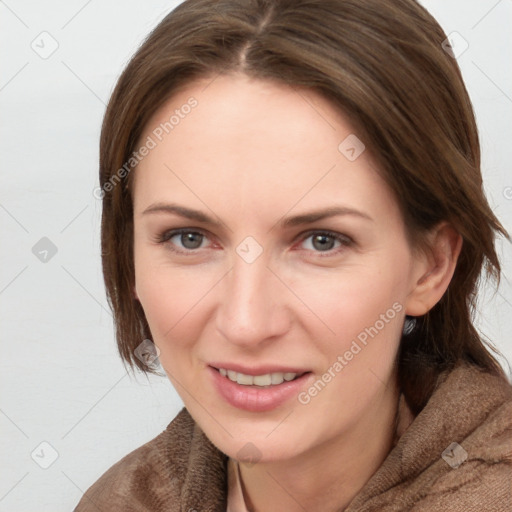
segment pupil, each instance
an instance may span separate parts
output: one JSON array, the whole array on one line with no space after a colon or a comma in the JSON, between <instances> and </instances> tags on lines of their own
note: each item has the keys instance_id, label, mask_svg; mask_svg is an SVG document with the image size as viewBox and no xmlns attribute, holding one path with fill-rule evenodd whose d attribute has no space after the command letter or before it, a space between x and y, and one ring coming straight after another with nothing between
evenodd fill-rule
<instances>
[{"instance_id":1,"label":"pupil","mask_svg":"<svg viewBox=\"0 0 512 512\"><path fill-rule=\"evenodd\" d=\"M202 242L202 235L198 233L185 233L181 235L181 241L184 247L188 249L194 249L199 248Z\"/></svg>"},{"instance_id":2,"label":"pupil","mask_svg":"<svg viewBox=\"0 0 512 512\"><path fill-rule=\"evenodd\" d=\"M334 245L334 239L328 235L316 235L313 240L313 246L318 250L323 251L332 249Z\"/></svg>"}]
</instances>

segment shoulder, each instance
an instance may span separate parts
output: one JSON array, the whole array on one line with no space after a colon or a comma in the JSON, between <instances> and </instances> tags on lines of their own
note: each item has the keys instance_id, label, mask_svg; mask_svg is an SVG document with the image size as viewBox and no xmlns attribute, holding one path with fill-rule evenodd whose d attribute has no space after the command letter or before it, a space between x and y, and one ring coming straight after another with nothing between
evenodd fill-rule
<instances>
[{"instance_id":1,"label":"shoulder","mask_svg":"<svg viewBox=\"0 0 512 512\"><path fill-rule=\"evenodd\" d=\"M115 512L119 511L128 512L142 511L181 510L180 496L189 467L190 451L201 450L201 446L208 443L186 410L184 408L162 433L152 440L127 455L108 470L88 489L75 509L75 512ZM175 508L171 507L174 502Z\"/></svg>"},{"instance_id":2,"label":"shoulder","mask_svg":"<svg viewBox=\"0 0 512 512\"><path fill-rule=\"evenodd\" d=\"M425 418L425 425L430 424L437 432L442 444L433 442L430 446L435 447L436 458L425 472L425 492L413 510L419 512L436 510L457 511L508 511L512 500L512 386L505 378L487 373L470 366L462 366L443 379L433 396Z\"/></svg>"},{"instance_id":3,"label":"shoulder","mask_svg":"<svg viewBox=\"0 0 512 512\"><path fill-rule=\"evenodd\" d=\"M414 418L382 465L351 505L350 511L395 512L407 510L417 512L445 511L450 512L504 512L510 509L512 498L512 387L505 377L490 374L469 365L464 364L443 375L425 408Z\"/></svg>"},{"instance_id":4,"label":"shoulder","mask_svg":"<svg viewBox=\"0 0 512 512\"><path fill-rule=\"evenodd\" d=\"M469 426L468 431L457 437L453 435L453 441L447 444L450 438L446 438L445 447L437 464L436 474L429 487L429 492L413 510L419 512L434 510L495 511L507 511L512 505L512 386L503 379L475 371L470 371L463 377L458 379L458 384L455 388L455 398L460 393L462 403L454 410L454 414L460 416L462 422ZM454 421L451 416L446 416L446 422Z\"/></svg>"}]
</instances>

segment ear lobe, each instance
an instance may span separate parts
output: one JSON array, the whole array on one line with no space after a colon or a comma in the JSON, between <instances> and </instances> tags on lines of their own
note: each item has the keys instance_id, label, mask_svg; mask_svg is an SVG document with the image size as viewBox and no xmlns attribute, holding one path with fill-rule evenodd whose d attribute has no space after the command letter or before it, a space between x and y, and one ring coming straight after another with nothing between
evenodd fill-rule
<instances>
[{"instance_id":1,"label":"ear lobe","mask_svg":"<svg viewBox=\"0 0 512 512\"><path fill-rule=\"evenodd\" d=\"M132 291L132 295L135 300L139 300L139 298L136 290L136 286L134 284Z\"/></svg>"},{"instance_id":2,"label":"ear lobe","mask_svg":"<svg viewBox=\"0 0 512 512\"><path fill-rule=\"evenodd\" d=\"M448 287L454 273L462 245L462 237L448 222L441 222L432 232L429 252L418 257L417 264L417 271L418 277L408 298L406 306L406 314L412 316L421 316L425 314L441 299Z\"/></svg>"}]
</instances>

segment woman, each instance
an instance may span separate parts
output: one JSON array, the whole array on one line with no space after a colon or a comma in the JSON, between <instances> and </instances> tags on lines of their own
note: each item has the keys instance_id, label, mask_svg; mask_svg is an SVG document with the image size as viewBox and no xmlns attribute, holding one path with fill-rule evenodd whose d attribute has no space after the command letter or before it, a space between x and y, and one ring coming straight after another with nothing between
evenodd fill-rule
<instances>
[{"instance_id":1,"label":"woman","mask_svg":"<svg viewBox=\"0 0 512 512\"><path fill-rule=\"evenodd\" d=\"M87 491L76 510L170 511L323 510L367 511L510 510L512 389L502 369L478 336L471 315L481 268L498 279L500 268L494 245L495 235L509 236L491 211L482 190L479 145L472 108L457 65L439 25L414 0L304 0L188 0L168 15L145 41L120 78L106 112L101 139L100 192L103 197L102 241L104 278L116 321L118 346L125 362L144 371L155 371L156 355L186 406L164 432L117 463Z\"/></svg>"}]
</instances>

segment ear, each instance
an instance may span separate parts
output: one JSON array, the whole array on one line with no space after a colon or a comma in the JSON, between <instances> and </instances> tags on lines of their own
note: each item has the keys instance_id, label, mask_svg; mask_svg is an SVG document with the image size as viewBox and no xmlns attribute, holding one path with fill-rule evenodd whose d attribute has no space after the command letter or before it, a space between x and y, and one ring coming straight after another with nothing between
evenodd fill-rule
<instances>
[{"instance_id":1,"label":"ear","mask_svg":"<svg viewBox=\"0 0 512 512\"><path fill-rule=\"evenodd\" d=\"M442 222L429 233L428 240L429 249L426 253L422 251L416 258L413 274L413 287L407 298L405 311L408 316L421 316L427 313L443 296L452 278L462 246L462 236L447 222Z\"/></svg>"},{"instance_id":2,"label":"ear","mask_svg":"<svg viewBox=\"0 0 512 512\"><path fill-rule=\"evenodd\" d=\"M136 286L134 284L132 291L132 295L135 300L139 300L139 298L136 290Z\"/></svg>"}]
</instances>

